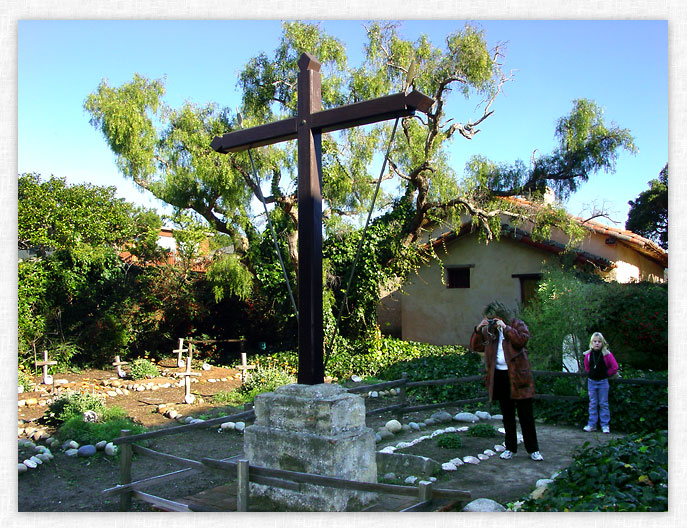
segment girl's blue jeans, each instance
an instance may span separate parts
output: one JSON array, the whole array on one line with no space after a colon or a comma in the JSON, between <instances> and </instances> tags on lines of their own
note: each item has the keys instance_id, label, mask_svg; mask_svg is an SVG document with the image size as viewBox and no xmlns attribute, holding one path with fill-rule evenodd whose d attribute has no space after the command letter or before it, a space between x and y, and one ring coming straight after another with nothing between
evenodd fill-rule
<instances>
[{"instance_id":1,"label":"girl's blue jeans","mask_svg":"<svg viewBox=\"0 0 687 528\"><path fill-rule=\"evenodd\" d=\"M610 413L608 400L609 388L609 384L608 379L597 381L588 378L589 408L588 426L595 428L600 420L601 427L609 426L610 422Z\"/></svg>"}]
</instances>

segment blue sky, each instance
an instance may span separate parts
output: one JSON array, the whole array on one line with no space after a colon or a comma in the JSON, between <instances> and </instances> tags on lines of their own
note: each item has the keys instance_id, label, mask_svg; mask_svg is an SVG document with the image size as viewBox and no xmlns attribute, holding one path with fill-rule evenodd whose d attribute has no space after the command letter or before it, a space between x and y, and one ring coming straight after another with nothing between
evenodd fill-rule
<instances>
[{"instance_id":1,"label":"blue sky","mask_svg":"<svg viewBox=\"0 0 687 528\"><path fill-rule=\"evenodd\" d=\"M154 208L161 204L118 174L113 157L100 133L89 124L83 102L105 77L111 85L121 85L138 73L150 78L166 78L166 102L176 108L186 100L201 104L213 101L222 106L235 107L241 102L235 76L250 58L263 51L271 55L281 36L280 21L182 21L123 21L23 20L18 22L18 173L31 172L66 177L69 182L116 186L121 197ZM614 174L598 173L565 204L569 212L583 217L593 203L604 204L619 228L625 225L629 200L635 199L668 161L668 23L664 21L481 21L474 22L484 29L489 46L506 42L503 70L514 72L514 81L506 85L503 95L493 104L494 115L483 123L482 131L470 142L457 137L452 148L452 162L459 175L471 155L480 154L498 162L528 161L535 150L542 155L553 149L555 121L569 112L574 98L591 98L604 109L607 120L630 130L640 151L635 155L621 154ZM346 44L351 65L361 61L365 34L362 21L323 21L320 26ZM436 46L442 46L447 34L464 26L465 21L415 21L403 22L402 35L412 39L425 32ZM455 96L449 110L458 121L480 116L476 101Z\"/></svg>"}]
</instances>

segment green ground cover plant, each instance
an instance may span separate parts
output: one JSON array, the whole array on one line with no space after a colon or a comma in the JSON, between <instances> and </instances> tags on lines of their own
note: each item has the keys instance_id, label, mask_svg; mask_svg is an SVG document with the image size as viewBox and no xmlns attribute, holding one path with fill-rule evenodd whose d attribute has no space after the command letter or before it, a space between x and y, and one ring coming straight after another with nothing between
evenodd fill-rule
<instances>
[{"instance_id":1,"label":"green ground cover plant","mask_svg":"<svg viewBox=\"0 0 687 528\"><path fill-rule=\"evenodd\" d=\"M102 440L110 441L120 436L122 429L130 430L132 434L138 434L146 431L146 428L139 424L134 423L126 414L124 410L118 407L111 407L106 409L96 422L85 422L81 416L74 416L65 421L58 431L57 436L61 441L70 440L74 440L81 444L94 444Z\"/></svg>"},{"instance_id":2,"label":"green ground cover plant","mask_svg":"<svg viewBox=\"0 0 687 528\"><path fill-rule=\"evenodd\" d=\"M160 372L158 368L154 363L147 359L140 358L133 361L131 365L129 374L131 378L135 380L144 379L148 377L156 377L160 375Z\"/></svg>"},{"instance_id":3,"label":"green ground cover plant","mask_svg":"<svg viewBox=\"0 0 687 528\"><path fill-rule=\"evenodd\" d=\"M84 411L94 411L99 417L104 415L106 410L104 399L100 394L84 393L73 391L68 391L53 401L49 406L46 415L51 423L62 424L75 417L82 419Z\"/></svg>"},{"instance_id":4,"label":"green ground cover plant","mask_svg":"<svg viewBox=\"0 0 687 528\"><path fill-rule=\"evenodd\" d=\"M437 441L437 445L442 448L449 449L458 449L462 447L462 440L459 434L453 433L439 435Z\"/></svg>"},{"instance_id":5,"label":"green ground cover plant","mask_svg":"<svg viewBox=\"0 0 687 528\"><path fill-rule=\"evenodd\" d=\"M601 512L605 511L626 512L649 512L668 511L668 438L666 429L649 433L638 433L592 448L587 443L576 451L573 463L560 474L548 487L543 496L537 499L526 498L519 510L528 512L543 511L559 512L570 511Z\"/></svg>"},{"instance_id":6,"label":"green ground cover plant","mask_svg":"<svg viewBox=\"0 0 687 528\"><path fill-rule=\"evenodd\" d=\"M485 423L481 423L470 426L466 432L467 435L475 437L479 437L488 438L497 436L497 431L492 425Z\"/></svg>"}]
</instances>

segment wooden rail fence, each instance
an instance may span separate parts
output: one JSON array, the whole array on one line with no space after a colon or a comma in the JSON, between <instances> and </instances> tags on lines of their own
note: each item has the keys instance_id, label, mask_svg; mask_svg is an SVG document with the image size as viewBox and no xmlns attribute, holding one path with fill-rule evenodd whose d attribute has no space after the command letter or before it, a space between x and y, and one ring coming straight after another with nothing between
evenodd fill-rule
<instances>
[{"instance_id":1,"label":"wooden rail fence","mask_svg":"<svg viewBox=\"0 0 687 528\"><path fill-rule=\"evenodd\" d=\"M471 494L465 491L433 488L432 483L421 482L418 487L353 481L332 477L248 465L248 461L234 457L223 460L204 458L198 461L159 452L136 444L146 440L214 426L230 421L255 420L255 412L251 408L241 413L189 424L133 435L127 430L121 430L121 436L112 442L120 448L120 484L102 491L104 496L120 495L120 511L130 511L132 497L168 511L197 511L185 504L145 493L141 489L201 472L220 471L228 473L237 479L237 511L249 511L249 482L298 491L302 483L335 488L413 497L417 497L419 502L402 511L413 511L426 507L434 499L449 499L460 502L469 500ZM460 405L489 400L485 392L475 398L422 405L409 405L407 401L407 389L415 387L461 384L482 380L484 376L478 375L412 382L408 378L404 372L401 379L369 385L353 387L347 390L352 393L362 393L399 387L398 404L367 410L366 415L394 412L398 416L412 412ZM132 458L134 454L166 461L183 468L176 471L132 482L131 477ZM667 386L667 380L653 379L621 379L614 379L612 383ZM586 377L586 373L543 371L533 371L534 377ZM565 396L549 394L537 394L534 398L545 399L580 400L579 396Z\"/></svg>"}]
</instances>

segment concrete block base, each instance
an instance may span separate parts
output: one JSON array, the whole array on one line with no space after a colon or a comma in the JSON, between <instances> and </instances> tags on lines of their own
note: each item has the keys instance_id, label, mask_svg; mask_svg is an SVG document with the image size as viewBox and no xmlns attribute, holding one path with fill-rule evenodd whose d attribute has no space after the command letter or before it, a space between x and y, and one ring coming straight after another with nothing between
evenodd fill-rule
<instances>
[{"instance_id":1,"label":"concrete block base","mask_svg":"<svg viewBox=\"0 0 687 528\"><path fill-rule=\"evenodd\" d=\"M244 452L251 465L315 474L366 482L377 482L377 473L374 430L365 427L365 406L362 397L348 393L340 386L331 384L309 385L294 384L281 387L274 392L258 395L255 400L256 423L246 428L244 435ZM303 484L298 491L251 484L251 495L272 501L276 510L297 511L355 511L375 499L375 494Z\"/></svg>"}]
</instances>

